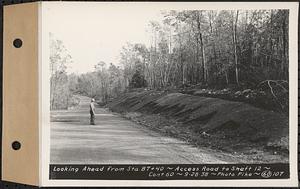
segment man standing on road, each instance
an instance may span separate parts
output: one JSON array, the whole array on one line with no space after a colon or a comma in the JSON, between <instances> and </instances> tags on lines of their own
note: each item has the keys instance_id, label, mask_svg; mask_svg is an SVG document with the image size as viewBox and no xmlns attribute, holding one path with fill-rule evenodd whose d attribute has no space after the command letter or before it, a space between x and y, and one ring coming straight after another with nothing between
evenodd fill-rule
<instances>
[{"instance_id":1,"label":"man standing on road","mask_svg":"<svg viewBox=\"0 0 300 189\"><path fill-rule=\"evenodd\" d=\"M92 97L90 105L90 125L95 125L95 108L94 103L95 101Z\"/></svg>"}]
</instances>

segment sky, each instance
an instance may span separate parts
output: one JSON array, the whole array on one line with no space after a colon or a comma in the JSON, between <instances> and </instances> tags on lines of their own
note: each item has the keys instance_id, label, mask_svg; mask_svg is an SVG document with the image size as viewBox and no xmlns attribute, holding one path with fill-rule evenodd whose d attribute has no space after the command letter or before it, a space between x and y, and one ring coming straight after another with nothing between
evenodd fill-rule
<instances>
[{"instance_id":1,"label":"sky","mask_svg":"<svg viewBox=\"0 0 300 189\"><path fill-rule=\"evenodd\" d=\"M162 21L162 16L159 10L144 6L141 8L134 8L128 5L118 6L114 6L110 4L94 3L89 4L77 3L72 3L68 4L49 4L42 9L46 16L43 20L47 23L48 32L51 32L56 39L62 40L65 46L72 57L73 61L68 70L69 74L73 72L78 74L93 71L94 67L98 62L103 61L108 64L111 63L118 64L120 51L122 47L128 42L133 43L142 43L148 45L150 44L150 34L147 30L148 23L152 20Z\"/></svg>"}]
</instances>

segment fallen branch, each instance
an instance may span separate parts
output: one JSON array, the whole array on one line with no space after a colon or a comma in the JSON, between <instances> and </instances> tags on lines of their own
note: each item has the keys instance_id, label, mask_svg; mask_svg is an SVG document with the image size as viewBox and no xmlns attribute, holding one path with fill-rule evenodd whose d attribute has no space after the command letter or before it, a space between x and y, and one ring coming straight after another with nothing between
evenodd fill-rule
<instances>
[{"instance_id":1,"label":"fallen branch","mask_svg":"<svg viewBox=\"0 0 300 189\"><path fill-rule=\"evenodd\" d=\"M274 94L272 86L270 85L270 81L268 81L268 85L270 88L272 94L276 100L279 105L280 105L283 110L284 108L284 107L280 102L276 95Z\"/></svg>"},{"instance_id":2,"label":"fallen branch","mask_svg":"<svg viewBox=\"0 0 300 189\"><path fill-rule=\"evenodd\" d=\"M272 84L276 84L274 85L279 86L286 94L288 91L288 89L282 84L288 84L288 82L284 80L266 80L261 82L256 86L259 87L265 83L267 83L267 84L270 89L270 91L276 102L277 103L279 104L282 110L284 110L284 106L283 105L278 98L274 92L272 85Z\"/></svg>"},{"instance_id":3,"label":"fallen branch","mask_svg":"<svg viewBox=\"0 0 300 189\"><path fill-rule=\"evenodd\" d=\"M284 80L266 80L261 82L256 86L259 87L263 84L266 83L268 83L269 86L270 84L269 85L270 82L274 83L279 86L286 92L288 92L288 89L287 89L282 85L283 83L288 84L288 82Z\"/></svg>"}]
</instances>

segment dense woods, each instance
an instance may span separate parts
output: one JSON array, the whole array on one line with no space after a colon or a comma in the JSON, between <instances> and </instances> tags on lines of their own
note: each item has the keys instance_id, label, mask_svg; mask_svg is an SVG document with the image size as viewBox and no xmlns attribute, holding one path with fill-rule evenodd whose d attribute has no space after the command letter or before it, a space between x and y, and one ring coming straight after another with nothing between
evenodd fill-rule
<instances>
[{"instance_id":1,"label":"dense woods","mask_svg":"<svg viewBox=\"0 0 300 189\"><path fill-rule=\"evenodd\" d=\"M151 46L147 48L142 44L125 45L122 55L121 61L124 67L128 82L137 68L142 67L143 72L149 88L163 88L169 86L174 86L179 87L185 85L192 85L199 84L213 86L219 85L223 86L231 84L238 85L254 86L265 80L288 80L288 11L282 10L237 11L181 11L183 12L172 11L163 13L165 18L163 23L153 22L150 23L152 41Z\"/></svg>"},{"instance_id":2,"label":"dense woods","mask_svg":"<svg viewBox=\"0 0 300 189\"><path fill-rule=\"evenodd\" d=\"M196 10L186 11L166 11L161 13L164 18L162 22L156 21L150 22L148 31L151 38L150 46L145 44L135 44L129 43L125 44L120 53L120 62L108 64L102 61L97 63L93 72L79 75L67 74L66 69L68 64L72 64L72 59L63 45L62 41L51 38L51 109L68 108L72 102L72 94L81 94L92 97L104 102L120 94L127 89L145 87L152 89L181 88L195 86L206 88L238 88L245 89L264 88L271 91L274 98L278 98L278 91L288 93L288 70L289 66L288 35L288 20L289 14L288 10L226 10L218 11Z\"/></svg>"}]
</instances>

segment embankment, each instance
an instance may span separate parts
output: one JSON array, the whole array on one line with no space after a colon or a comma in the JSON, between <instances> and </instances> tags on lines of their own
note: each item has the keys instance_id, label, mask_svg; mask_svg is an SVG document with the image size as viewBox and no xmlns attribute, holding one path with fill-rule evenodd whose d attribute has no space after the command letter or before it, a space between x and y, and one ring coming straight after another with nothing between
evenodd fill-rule
<instances>
[{"instance_id":1,"label":"embankment","mask_svg":"<svg viewBox=\"0 0 300 189\"><path fill-rule=\"evenodd\" d=\"M253 154L259 154L258 151L267 151L273 154L287 156L288 152L288 116L283 114L255 107L242 102L237 102L214 98L197 96L179 93L171 93L155 91L141 91L127 93L107 105L113 111L121 113L133 120L157 130L188 140L195 144L207 146L234 153Z\"/></svg>"}]
</instances>

